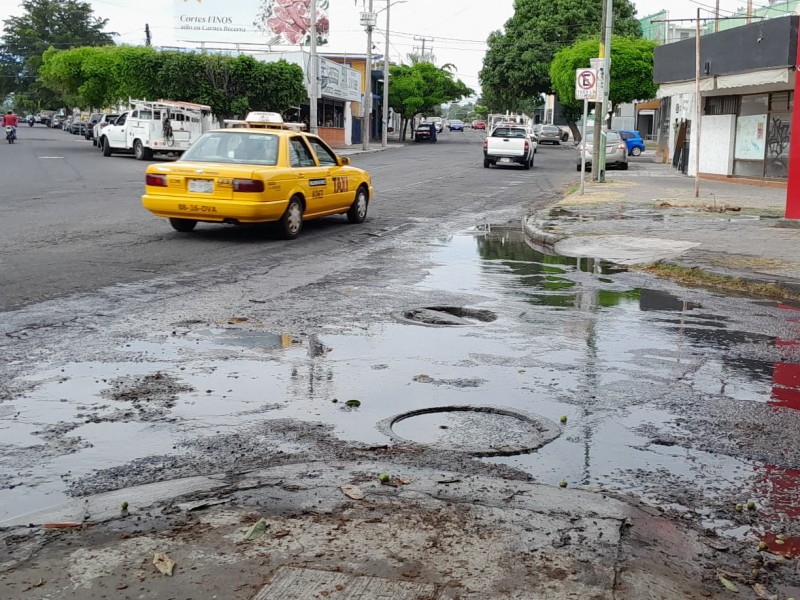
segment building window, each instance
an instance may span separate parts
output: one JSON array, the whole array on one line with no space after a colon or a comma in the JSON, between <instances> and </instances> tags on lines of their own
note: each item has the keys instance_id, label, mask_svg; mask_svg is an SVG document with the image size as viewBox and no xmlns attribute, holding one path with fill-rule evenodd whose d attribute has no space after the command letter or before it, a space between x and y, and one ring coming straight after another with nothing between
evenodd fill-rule
<instances>
[{"instance_id":1,"label":"building window","mask_svg":"<svg viewBox=\"0 0 800 600\"><path fill-rule=\"evenodd\" d=\"M705 115L715 115L738 114L741 106L741 96L717 96L713 97L707 97L705 100Z\"/></svg>"}]
</instances>

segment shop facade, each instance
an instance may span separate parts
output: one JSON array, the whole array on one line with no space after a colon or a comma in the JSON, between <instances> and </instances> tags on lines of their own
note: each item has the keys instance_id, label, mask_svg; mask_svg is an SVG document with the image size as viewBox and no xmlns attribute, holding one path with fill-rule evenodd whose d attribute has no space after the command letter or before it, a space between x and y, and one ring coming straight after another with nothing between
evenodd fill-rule
<instances>
[{"instance_id":1,"label":"shop facade","mask_svg":"<svg viewBox=\"0 0 800 600\"><path fill-rule=\"evenodd\" d=\"M789 155L795 95L799 16L792 16L755 23L704 36L700 40L700 92L701 113L699 159L701 177L740 178L785 186L789 176ZM668 139L668 157L674 166L688 175L695 175L696 126L695 40L689 40L657 47L655 53L654 78L659 87L661 135Z\"/></svg>"}]
</instances>

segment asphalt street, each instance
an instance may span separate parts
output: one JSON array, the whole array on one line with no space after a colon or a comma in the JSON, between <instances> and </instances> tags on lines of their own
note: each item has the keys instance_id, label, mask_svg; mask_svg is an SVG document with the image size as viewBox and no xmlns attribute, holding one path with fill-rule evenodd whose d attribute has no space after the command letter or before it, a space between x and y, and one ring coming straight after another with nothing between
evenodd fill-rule
<instances>
[{"instance_id":1,"label":"asphalt street","mask_svg":"<svg viewBox=\"0 0 800 600\"><path fill-rule=\"evenodd\" d=\"M570 146L544 146L537 154L534 168L527 172L515 166L483 170L480 132L442 133L437 144L411 144L404 148L353 156L353 164L371 172L377 193L364 226L349 227L342 216L307 223L300 240L288 243L277 239L268 228L202 224L191 236L173 231L166 220L154 217L140 206L147 163L128 156L105 157L83 137L39 126L21 128L17 144L0 146L0 161L6 176L0 209L2 288L0 309L5 310L76 293L85 293L116 284L142 281L153 277L222 268L226 270L261 263L305 260L357 242L364 243L377 234L386 235L396 228L429 225L446 228L448 222L486 210L513 207L553 197L576 179L573 163L574 152Z\"/></svg>"}]
</instances>

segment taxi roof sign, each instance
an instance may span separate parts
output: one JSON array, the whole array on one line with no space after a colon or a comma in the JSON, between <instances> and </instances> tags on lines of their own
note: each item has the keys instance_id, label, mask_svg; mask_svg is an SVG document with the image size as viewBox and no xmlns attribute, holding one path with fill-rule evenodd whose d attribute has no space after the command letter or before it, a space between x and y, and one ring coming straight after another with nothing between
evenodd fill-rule
<instances>
[{"instance_id":1,"label":"taxi roof sign","mask_svg":"<svg viewBox=\"0 0 800 600\"><path fill-rule=\"evenodd\" d=\"M282 124L285 122L279 113L269 112L254 111L247 114L245 122L260 123Z\"/></svg>"}]
</instances>

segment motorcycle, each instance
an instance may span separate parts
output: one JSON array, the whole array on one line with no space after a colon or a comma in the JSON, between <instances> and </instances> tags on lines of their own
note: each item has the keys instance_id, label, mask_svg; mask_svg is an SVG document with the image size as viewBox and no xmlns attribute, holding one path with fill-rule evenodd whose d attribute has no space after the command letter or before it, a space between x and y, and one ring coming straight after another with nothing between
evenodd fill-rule
<instances>
[{"instance_id":1,"label":"motorcycle","mask_svg":"<svg viewBox=\"0 0 800 600\"><path fill-rule=\"evenodd\" d=\"M16 138L16 134L14 128L11 126L7 126L5 127L6 139L9 144L13 144Z\"/></svg>"}]
</instances>

